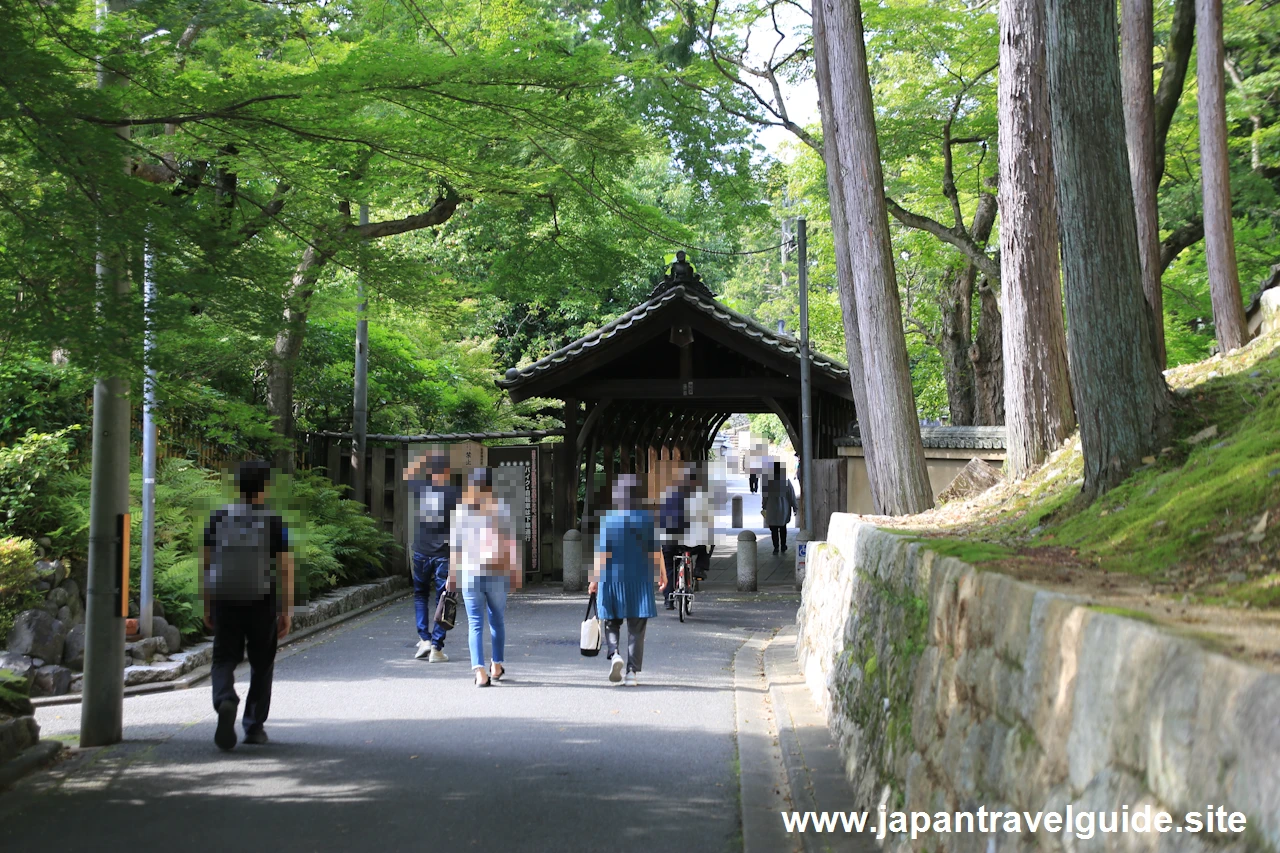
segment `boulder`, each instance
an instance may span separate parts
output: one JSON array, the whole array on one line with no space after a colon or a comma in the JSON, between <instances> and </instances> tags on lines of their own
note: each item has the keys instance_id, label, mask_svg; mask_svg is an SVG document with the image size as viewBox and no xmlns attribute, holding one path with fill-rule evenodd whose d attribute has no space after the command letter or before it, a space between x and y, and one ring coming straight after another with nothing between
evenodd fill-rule
<instances>
[{"instance_id":1,"label":"boulder","mask_svg":"<svg viewBox=\"0 0 1280 853\"><path fill-rule=\"evenodd\" d=\"M63 581L67 576L66 568L62 562L58 560L48 561L41 560L36 562L36 573L39 578L44 581L55 587Z\"/></svg>"},{"instance_id":2,"label":"boulder","mask_svg":"<svg viewBox=\"0 0 1280 853\"><path fill-rule=\"evenodd\" d=\"M152 611L154 617L164 618L166 615L163 605L159 599L153 599Z\"/></svg>"},{"instance_id":3,"label":"boulder","mask_svg":"<svg viewBox=\"0 0 1280 853\"><path fill-rule=\"evenodd\" d=\"M80 587L76 580L68 577L58 583L59 587L66 591L69 599L74 599L83 603Z\"/></svg>"},{"instance_id":4,"label":"boulder","mask_svg":"<svg viewBox=\"0 0 1280 853\"><path fill-rule=\"evenodd\" d=\"M12 653L52 661L60 661L65 639L65 630L63 624L55 619L54 615L41 610L29 610L21 613L16 617L7 637L7 649Z\"/></svg>"},{"instance_id":5,"label":"boulder","mask_svg":"<svg viewBox=\"0 0 1280 853\"><path fill-rule=\"evenodd\" d=\"M34 676L35 668L32 658L28 656L11 652L0 652L0 669L8 670L27 681L28 687Z\"/></svg>"},{"instance_id":6,"label":"boulder","mask_svg":"<svg viewBox=\"0 0 1280 853\"><path fill-rule=\"evenodd\" d=\"M33 588L39 592L48 592L51 588L51 584L47 581L39 580L34 583Z\"/></svg>"},{"instance_id":7,"label":"boulder","mask_svg":"<svg viewBox=\"0 0 1280 853\"><path fill-rule=\"evenodd\" d=\"M60 608L68 605L69 597L66 590L61 587L53 587L46 596L46 600L53 603Z\"/></svg>"},{"instance_id":8,"label":"boulder","mask_svg":"<svg viewBox=\"0 0 1280 853\"><path fill-rule=\"evenodd\" d=\"M154 637L161 637L165 636L165 630L169 627L169 623L161 616L153 616L152 623L152 628L151 635Z\"/></svg>"},{"instance_id":9,"label":"boulder","mask_svg":"<svg viewBox=\"0 0 1280 853\"><path fill-rule=\"evenodd\" d=\"M175 625L168 625L165 630L164 635L169 655L180 651L182 644L181 632Z\"/></svg>"},{"instance_id":10,"label":"boulder","mask_svg":"<svg viewBox=\"0 0 1280 853\"><path fill-rule=\"evenodd\" d=\"M68 692L73 676L72 671L66 667L49 664L41 667L37 670L31 691L31 696L53 696L62 695Z\"/></svg>"},{"instance_id":11,"label":"boulder","mask_svg":"<svg viewBox=\"0 0 1280 853\"><path fill-rule=\"evenodd\" d=\"M56 618L56 613L60 606L55 602L47 599L38 605L39 609L49 614L51 618Z\"/></svg>"},{"instance_id":12,"label":"boulder","mask_svg":"<svg viewBox=\"0 0 1280 853\"><path fill-rule=\"evenodd\" d=\"M1003 478L1000 470L981 459L973 458L969 462L938 497L939 502L942 502L973 497L1002 482Z\"/></svg>"},{"instance_id":13,"label":"boulder","mask_svg":"<svg viewBox=\"0 0 1280 853\"><path fill-rule=\"evenodd\" d=\"M168 649L163 637L154 636L126 644L126 656L132 659L135 663L148 662L158 653L167 654Z\"/></svg>"},{"instance_id":14,"label":"boulder","mask_svg":"<svg viewBox=\"0 0 1280 853\"><path fill-rule=\"evenodd\" d=\"M63 664L72 669L78 671L82 670L84 665L85 641L85 625L81 623L73 626L66 637L63 653Z\"/></svg>"}]
</instances>

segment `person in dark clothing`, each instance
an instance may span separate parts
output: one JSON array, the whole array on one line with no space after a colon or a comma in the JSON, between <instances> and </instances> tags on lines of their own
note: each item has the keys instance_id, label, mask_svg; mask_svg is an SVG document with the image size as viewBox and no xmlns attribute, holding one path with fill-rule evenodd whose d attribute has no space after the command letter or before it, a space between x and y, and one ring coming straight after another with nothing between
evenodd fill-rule
<instances>
[{"instance_id":1,"label":"person in dark clothing","mask_svg":"<svg viewBox=\"0 0 1280 853\"><path fill-rule=\"evenodd\" d=\"M213 512L204 531L200 580L205 604L205 623L214 633L211 672L212 700L218 719L214 742L225 751L236 746L235 720L239 704L234 673L247 651L251 672L242 721L245 744L265 744L268 740L264 727L270 708L273 673L278 640L288 634L292 615L294 564L288 545L287 529L281 516L265 508L265 492L272 475L269 463L259 461L242 463L235 476L241 500Z\"/></svg>"},{"instance_id":2,"label":"person in dark clothing","mask_svg":"<svg viewBox=\"0 0 1280 853\"><path fill-rule=\"evenodd\" d=\"M749 475L749 489L750 493L754 494L758 492L759 479L758 475L754 472Z\"/></svg>"},{"instance_id":3,"label":"person in dark clothing","mask_svg":"<svg viewBox=\"0 0 1280 853\"><path fill-rule=\"evenodd\" d=\"M430 622L434 611L431 605L432 592L438 598L445 593L449 574L450 535L451 519L461 497L460 490L450 484L447 456L428 452L404 470L413 515L412 572L417 630L420 639L415 654L416 659L428 658L428 662L447 662L449 657L442 651L447 631L438 624L431 626Z\"/></svg>"},{"instance_id":4,"label":"person in dark clothing","mask_svg":"<svg viewBox=\"0 0 1280 853\"><path fill-rule=\"evenodd\" d=\"M795 492L780 463L774 462L771 477L765 480L761 501L764 524L770 529L774 555L787 551L787 525L791 522L792 513L797 507Z\"/></svg>"}]
</instances>

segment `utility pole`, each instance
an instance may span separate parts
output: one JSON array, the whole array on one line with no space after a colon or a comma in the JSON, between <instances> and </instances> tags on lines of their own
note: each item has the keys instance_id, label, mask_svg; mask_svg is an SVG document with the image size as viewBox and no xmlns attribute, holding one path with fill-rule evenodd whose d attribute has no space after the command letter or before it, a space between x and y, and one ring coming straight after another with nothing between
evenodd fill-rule
<instances>
[{"instance_id":1,"label":"utility pole","mask_svg":"<svg viewBox=\"0 0 1280 853\"><path fill-rule=\"evenodd\" d=\"M86 598L85 657L80 734L81 747L112 745L122 740L124 637L122 598L127 599L127 587L122 589L123 573L128 561L130 432L129 382L104 355L105 365L98 368L93 395L90 509ZM110 303L127 297L130 285L121 251L103 241L104 221L99 225L100 245L95 264L101 322L108 336L114 311L109 310ZM99 61L97 85L100 89L125 85L126 80ZM96 11L101 26L107 15L127 10L126 0L99 0ZM128 126L116 127L116 135L125 141L131 132Z\"/></svg>"},{"instance_id":2,"label":"utility pole","mask_svg":"<svg viewBox=\"0 0 1280 853\"><path fill-rule=\"evenodd\" d=\"M151 637L153 632L155 509L157 439L154 413L156 398L156 370L154 364L155 339L153 305L155 299L154 258L149 245L144 252L144 377L142 451L142 538L141 543L139 629L143 637Z\"/></svg>"},{"instance_id":3,"label":"utility pole","mask_svg":"<svg viewBox=\"0 0 1280 853\"><path fill-rule=\"evenodd\" d=\"M358 296L354 370L353 443L351 459L353 494L355 500L365 504L366 466L365 462L366 454L368 410L367 404L368 340L367 300L363 275L363 265L361 265L358 281ZM367 204L360 204L359 221L361 226L367 225L369 220L369 209Z\"/></svg>"},{"instance_id":4,"label":"utility pole","mask_svg":"<svg viewBox=\"0 0 1280 853\"><path fill-rule=\"evenodd\" d=\"M799 216L796 222L799 291L800 333L801 423L801 485L805 528L813 535L812 495L813 487L812 442L812 406L808 300L807 247L807 222L805 216Z\"/></svg>"}]
</instances>

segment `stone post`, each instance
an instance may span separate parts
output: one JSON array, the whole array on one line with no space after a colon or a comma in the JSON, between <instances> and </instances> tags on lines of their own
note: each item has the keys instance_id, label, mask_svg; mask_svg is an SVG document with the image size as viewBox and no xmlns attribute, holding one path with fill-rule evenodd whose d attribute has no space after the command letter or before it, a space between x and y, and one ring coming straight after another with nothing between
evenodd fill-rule
<instances>
[{"instance_id":1,"label":"stone post","mask_svg":"<svg viewBox=\"0 0 1280 853\"><path fill-rule=\"evenodd\" d=\"M802 529L796 535L795 587L798 591L803 589L803 583L808 563L811 537L809 531Z\"/></svg>"},{"instance_id":2,"label":"stone post","mask_svg":"<svg viewBox=\"0 0 1280 853\"><path fill-rule=\"evenodd\" d=\"M743 528L743 499L741 495L734 495L731 501L731 526L734 528Z\"/></svg>"},{"instance_id":3,"label":"stone post","mask_svg":"<svg viewBox=\"0 0 1280 853\"><path fill-rule=\"evenodd\" d=\"M563 534L563 590L570 592L581 591L584 587L584 576L582 564L581 533L576 529L570 529Z\"/></svg>"},{"instance_id":4,"label":"stone post","mask_svg":"<svg viewBox=\"0 0 1280 853\"><path fill-rule=\"evenodd\" d=\"M750 529L741 531L738 535L737 558L737 590L745 592L753 592L757 590L757 547L756 534ZM734 499L740 502L740 497Z\"/></svg>"}]
</instances>

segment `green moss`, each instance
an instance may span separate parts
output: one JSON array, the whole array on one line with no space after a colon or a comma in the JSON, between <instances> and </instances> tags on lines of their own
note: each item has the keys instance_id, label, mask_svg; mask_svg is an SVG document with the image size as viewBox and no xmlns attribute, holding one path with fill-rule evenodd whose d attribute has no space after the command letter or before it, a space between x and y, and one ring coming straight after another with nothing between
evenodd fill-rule
<instances>
[{"instance_id":1,"label":"green moss","mask_svg":"<svg viewBox=\"0 0 1280 853\"><path fill-rule=\"evenodd\" d=\"M1121 607L1097 605L1089 605L1089 609L1102 613L1124 617L1147 623L1153 624L1157 621L1147 612Z\"/></svg>"},{"instance_id":2,"label":"green moss","mask_svg":"<svg viewBox=\"0 0 1280 853\"><path fill-rule=\"evenodd\" d=\"M922 543L930 550L940 555L957 558L971 565L1005 559L1015 555L1011 548L993 542L946 538L931 538L917 537L913 540Z\"/></svg>"}]
</instances>

